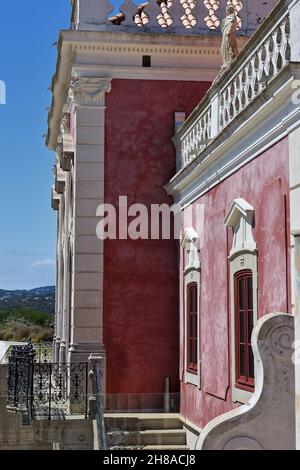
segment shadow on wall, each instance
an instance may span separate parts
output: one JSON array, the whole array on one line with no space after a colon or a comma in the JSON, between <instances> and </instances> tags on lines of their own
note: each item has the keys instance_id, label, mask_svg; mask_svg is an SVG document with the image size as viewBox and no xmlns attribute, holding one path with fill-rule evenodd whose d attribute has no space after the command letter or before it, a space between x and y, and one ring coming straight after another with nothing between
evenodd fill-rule
<instances>
[{"instance_id":1,"label":"shadow on wall","mask_svg":"<svg viewBox=\"0 0 300 470\"><path fill-rule=\"evenodd\" d=\"M24 418L21 414L10 412L7 411L6 406L7 384L7 365L0 365L0 450L52 450L53 446L52 444L38 443L33 425L23 424Z\"/></svg>"}]
</instances>

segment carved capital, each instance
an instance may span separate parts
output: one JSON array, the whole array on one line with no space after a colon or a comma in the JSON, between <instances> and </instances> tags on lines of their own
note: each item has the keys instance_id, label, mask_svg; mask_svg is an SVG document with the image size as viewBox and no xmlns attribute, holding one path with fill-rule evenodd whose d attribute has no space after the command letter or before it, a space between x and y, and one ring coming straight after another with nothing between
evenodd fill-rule
<instances>
[{"instance_id":1,"label":"carved capital","mask_svg":"<svg viewBox=\"0 0 300 470\"><path fill-rule=\"evenodd\" d=\"M63 136L70 133L70 113L64 113L62 117L61 125L60 128L62 136Z\"/></svg>"},{"instance_id":2,"label":"carved capital","mask_svg":"<svg viewBox=\"0 0 300 470\"><path fill-rule=\"evenodd\" d=\"M73 79L70 85L70 97L74 102L75 106L104 106L105 94L111 92L111 82L109 79L97 78L77 78Z\"/></svg>"}]
</instances>

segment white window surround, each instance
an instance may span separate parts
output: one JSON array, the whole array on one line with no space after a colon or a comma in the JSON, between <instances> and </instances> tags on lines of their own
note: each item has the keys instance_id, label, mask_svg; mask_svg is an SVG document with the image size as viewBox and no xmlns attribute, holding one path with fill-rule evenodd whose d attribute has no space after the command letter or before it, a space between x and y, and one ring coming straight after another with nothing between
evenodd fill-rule
<instances>
[{"instance_id":1,"label":"white window surround","mask_svg":"<svg viewBox=\"0 0 300 470\"><path fill-rule=\"evenodd\" d=\"M232 258L236 253L240 253L242 251L252 252L256 252L256 243L254 240L252 230L252 224L254 217L254 208L247 202L244 199L240 198L234 200L225 218L224 224L228 227L233 227L233 243L232 248L230 252L230 258Z\"/></svg>"},{"instance_id":2,"label":"white window surround","mask_svg":"<svg viewBox=\"0 0 300 470\"><path fill-rule=\"evenodd\" d=\"M257 307L257 294L258 284L257 279L258 275L257 264L257 248L256 243L253 237L252 228L252 224L254 216L254 208L242 198L234 200L225 218L225 226L233 228L233 243L229 258L230 266L230 301L231 345L231 369L232 391L232 402L247 403L254 393L236 387L236 370L235 361L236 357L235 346L235 285L234 281L236 273L242 270L251 270L253 275L253 325L256 325L258 316Z\"/></svg>"},{"instance_id":3,"label":"white window surround","mask_svg":"<svg viewBox=\"0 0 300 470\"><path fill-rule=\"evenodd\" d=\"M185 353L184 358L184 382L191 384L199 388L201 387L201 369L200 346L200 293L201 295L200 286L200 271L199 248L198 250L199 242L199 238L197 233L193 227L185 229L181 244L184 252L184 331L184 349ZM197 314L197 329L198 333L197 340L197 353L198 363L197 374L190 373L187 369L187 296L186 294L188 285L192 283L197 283L198 300L197 307L198 316Z\"/></svg>"}]
</instances>

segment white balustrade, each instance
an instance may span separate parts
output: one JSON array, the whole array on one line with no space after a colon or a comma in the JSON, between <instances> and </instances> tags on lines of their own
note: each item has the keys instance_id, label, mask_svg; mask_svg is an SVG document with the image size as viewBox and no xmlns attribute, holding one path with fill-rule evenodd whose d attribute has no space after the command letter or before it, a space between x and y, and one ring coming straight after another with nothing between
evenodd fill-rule
<instances>
[{"instance_id":1,"label":"white balustrade","mask_svg":"<svg viewBox=\"0 0 300 470\"><path fill-rule=\"evenodd\" d=\"M231 5L235 7L238 18L239 30L241 34L251 34L257 27L257 18L263 19L277 0L272 0L265 2L250 0L257 4L255 16L250 11L248 5L249 0L150 0L146 3L132 0L124 0L115 16L111 17L113 10L112 0L73 0L72 28L96 30L107 29L139 31L143 29L150 32L169 32L183 34L220 34L221 21L225 16L226 5Z\"/></svg>"},{"instance_id":2,"label":"white balustrade","mask_svg":"<svg viewBox=\"0 0 300 470\"><path fill-rule=\"evenodd\" d=\"M261 93L271 81L275 79L285 66L290 62L290 23L289 10L284 8L281 15L275 15L274 23L270 21L265 30L265 34L256 35L248 41L246 48L235 61L230 68L216 79L206 97L177 132L174 139L177 150L177 170L186 166L199 155L216 136L222 131ZM282 0L276 8L280 13L280 3L283 7L289 2Z\"/></svg>"}]
</instances>

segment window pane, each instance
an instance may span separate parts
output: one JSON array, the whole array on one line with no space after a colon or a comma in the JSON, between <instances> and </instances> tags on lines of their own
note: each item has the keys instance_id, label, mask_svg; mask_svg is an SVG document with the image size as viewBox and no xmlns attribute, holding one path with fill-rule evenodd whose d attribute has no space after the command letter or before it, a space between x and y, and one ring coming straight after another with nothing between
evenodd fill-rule
<instances>
[{"instance_id":1,"label":"window pane","mask_svg":"<svg viewBox=\"0 0 300 470\"><path fill-rule=\"evenodd\" d=\"M252 347L250 345L249 348L249 378L254 379L254 356L252 351Z\"/></svg>"},{"instance_id":2,"label":"window pane","mask_svg":"<svg viewBox=\"0 0 300 470\"><path fill-rule=\"evenodd\" d=\"M248 341L250 345L251 343L251 339L253 328L253 312L254 311L250 310L248 312Z\"/></svg>"},{"instance_id":3,"label":"window pane","mask_svg":"<svg viewBox=\"0 0 300 470\"><path fill-rule=\"evenodd\" d=\"M253 283L252 276L248 276L250 277L247 277L247 282L248 300L248 309L253 309Z\"/></svg>"},{"instance_id":4,"label":"window pane","mask_svg":"<svg viewBox=\"0 0 300 470\"><path fill-rule=\"evenodd\" d=\"M240 332L240 342L244 343L246 339L245 336L245 312L241 311L240 314L239 328Z\"/></svg>"},{"instance_id":5,"label":"window pane","mask_svg":"<svg viewBox=\"0 0 300 470\"><path fill-rule=\"evenodd\" d=\"M239 308L240 310L244 310L244 293L245 295L244 286L244 278L242 278L238 280L238 286L239 304Z\"/></svg>"},{"instance_id":6,"label":"window pane","mask_svg":"<svg viewBox=\"0 0 300 470\"><path fill-rule=\"evenodd\" d=\"M193 364L195 364L196 366L197 362L197 339L195 339L193 343L194 344L193 353Z\"/></svg>"},{"instance_id":7,"label":"window pane","mask_svg":"<svg viewBox=\"0 0 300 470\"><path fill-rule=\"evenodd\" d=\"M197 286L194 286L193 291L193 310L196 314L197 312Z\"/></svg>"},{"instance_id":8,"label":"window pane","mask_svg":"<svg viewBox=\"0 0 300 470\"><path fill-rule=\"evenodd\" d=\"M198 333L197 329L198 315L198 304L197 299L198 293L198 289L196 284L190 284L188 287L187 297L188 299L188 313L187 311L188 319L187 317L188 327L187 337L188 345L187 349L188 351L188 355L187 360L191 370L195 371L197 368L197 353Z\"/></svg>"},{"instance_id":9,"label":"window pane","mask_svg":"<svg viewBox=\"0 0 300 470\"><path fill-rule=\"evenodd\" d=\"M190 338L189 345L189 354L188 361L189 363L193 363L193 342Z\"/></svg>"},{"instance_id":10,"label":"window pane","mask_svg":"<svg viewBox=\"0 0 300 470\"><path fill-rule=\"evenodd\" d=\"M246 361L246 349L244 345L240 345L240 368L239 375L242 376L246 377L246 371L245 367Z\"/></svg>"},{"instance_id":11,"label":"window pane","mask_svg":"<svg viewBox=\"0 0 300 470\"><path fill-rule=\"evenodd\" d=\"M189 289L189 307L191 313L193 310L193 289L191 286Z\"/></svg>"},{"instance_id":12,"label":"window pane","mask_svg":"<svg viewBox=\"0 0 300 470\"><path fill-rule=\"evenodd\" d=\"M189 335L191 339L193 336L193 316L190 312L189 321L190 321L189 330Z\"/></svg>"}]
</instances>

